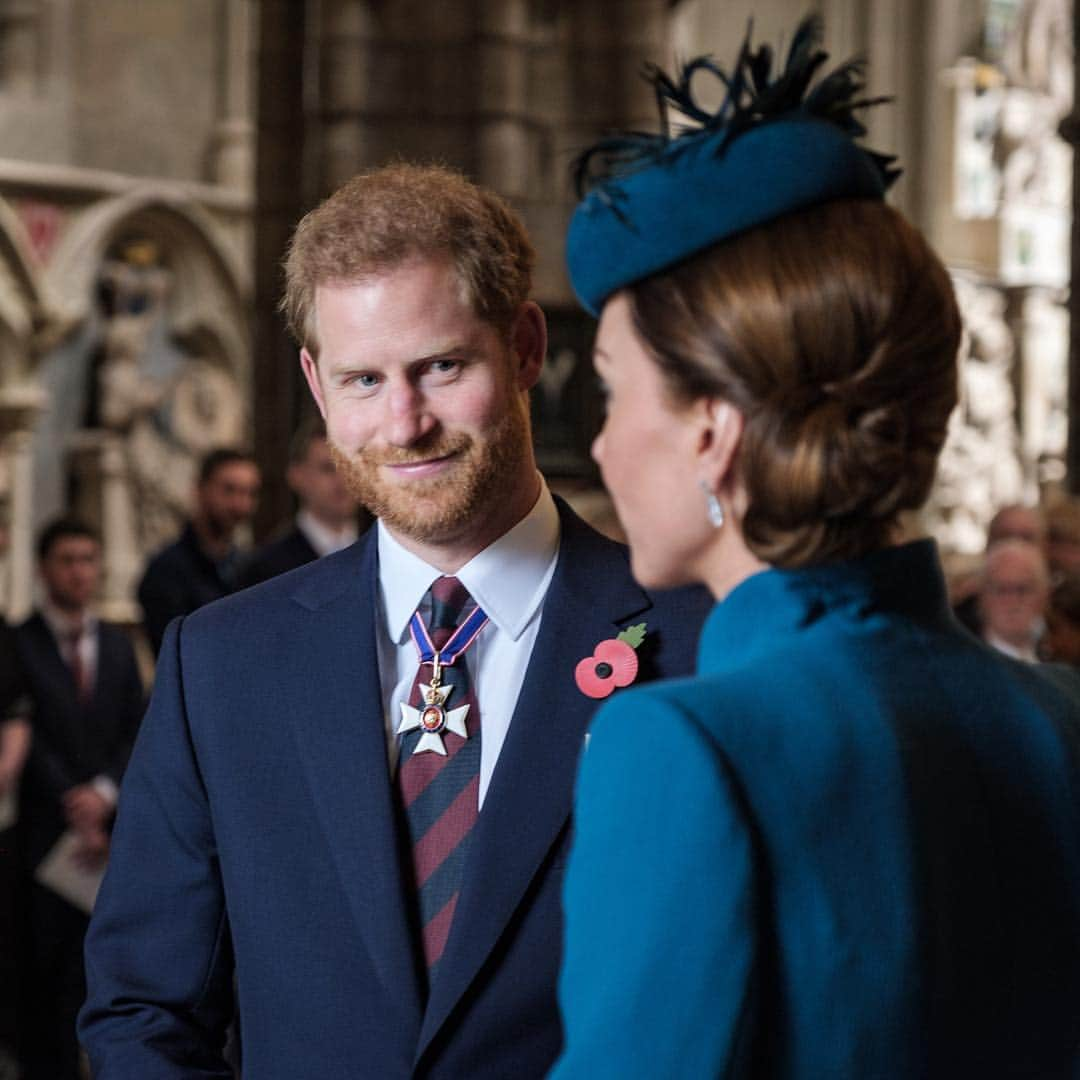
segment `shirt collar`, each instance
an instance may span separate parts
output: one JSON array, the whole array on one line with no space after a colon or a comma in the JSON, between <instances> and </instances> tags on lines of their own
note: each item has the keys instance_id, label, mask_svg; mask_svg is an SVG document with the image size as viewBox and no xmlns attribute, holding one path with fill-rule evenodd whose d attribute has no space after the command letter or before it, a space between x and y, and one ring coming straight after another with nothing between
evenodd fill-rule
<instances>
[{"instance_id":1,"label":"shirt collar","mask_svg":"<svg viewBox=\"0 0 1080 1080\"><path fill-rule=\"evenodd\" d=\"M318 520L306 509L301 509L296 516L296 524L318 555L322 556L336 552L348 546L356 540L358 533L355 523L349 524L339 531L332 530Z\"/></svg>"},{"instance_id":2,"label":"shirt collar","mask_svg":"<svg viewBox=\"0 0 1080 1080\"><path fill-rule=\"evenodd\" d=\"M497 627L515 640L523 633L541 605L553 572L558 550L560 523L554 501L546 485L541 483L540 494L532 509L518 524L474 557L457 572L457 577ZM409 620L433 582L441 572L401 546L379 520L377 527L380 584L387 631L391 640L399 644L406 639Z\"/></svg>"},{"instance_id":3,"label":"shirt collar","mask_svg":"<svg viewBox=\"0 0 1080 1080\"><path fill-rule=\"evenodd\" d=\"M87 610L80 619L74 619L47 600L41 604L41 614L47 625L57 640L67 640L78 630L84 635L95 631L97 626L97 618Z\"/></svg>"},{"instance_id":4,"label":"shirt collar","mask_svg":"<svg viewBox=\"0 0 1080 1080\"><path fill-rule=\"evenodd\" d=\"M1034 635L1032 640L1032 644L1025 648L1019 647L988 631L985 635L984 639L986 643L1002 653L1014 659L1029 662L1036 662L1037 656L1034 645Z\"/></svg>"}]
</instances>

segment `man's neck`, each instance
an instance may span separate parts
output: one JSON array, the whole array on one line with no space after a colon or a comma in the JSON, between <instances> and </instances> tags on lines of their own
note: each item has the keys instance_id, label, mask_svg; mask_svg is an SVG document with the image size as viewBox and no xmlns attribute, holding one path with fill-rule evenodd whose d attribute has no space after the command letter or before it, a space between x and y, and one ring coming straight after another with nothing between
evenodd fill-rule
<instances>
[{"instance_id":1,"label":"man's neck","mask_svg":"<svg viewBox=\"0 0 1080 1080\"><path fill-rule=\"evenodd\" d=\"M533 470L532 483L522 497L506 501L506 511L468 530L464 530L461 535L434 542L427 542L404 534L384 522L384 526L399 545L444 574L453 574L524 519L535 505L541 490L540 474Z\"/></svg>"},{"instance_id":2,"label":"man's neck","mask_svg":"<svg viewBox=\"0 0 1080 1080\"><path fill-rule=\"evenodd\" d=\"M91 613L89 607L82 605L72 605L57 601L54 597L48 597L42 605L42 614L48 624L56 630L70 632L76 629L84 629L91 623Z\"/></svg>"},{"instance_id":3,"label":"man's neck","mask_svg":"<svg viewBox=\"0 0 1080 1080\"><path fill-rule=\"evenodd\" d=\"M219 561L229 555L233 547L231 534L223 535L204 518L195 517L191 519L191 524L200 548L207 557L213 561Z\"/></svg>"}]
</instances>

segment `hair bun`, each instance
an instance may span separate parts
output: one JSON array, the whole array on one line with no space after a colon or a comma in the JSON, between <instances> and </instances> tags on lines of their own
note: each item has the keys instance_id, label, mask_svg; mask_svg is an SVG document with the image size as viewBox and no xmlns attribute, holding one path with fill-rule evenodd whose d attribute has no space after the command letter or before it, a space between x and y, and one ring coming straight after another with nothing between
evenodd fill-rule
<instances>
[{"instance_id":1,"label":"hair bun","mask_svg":"<svg viewBox=\"0 0 1080 1080\"><path fill-rule=\"evenodd\" d=\"M844 200L813 207L743 234L630 289L637 327L677 394L684 399L713 395L732 402L746 418L736 467L748 498L741 526L749 548L764 562L786 567L860 555L888 542L900 512L918 507L927 498L957 392L956 355L961 325L947 273L919 234L891 208L873 201Z\"/></svg>"}]
</instances>

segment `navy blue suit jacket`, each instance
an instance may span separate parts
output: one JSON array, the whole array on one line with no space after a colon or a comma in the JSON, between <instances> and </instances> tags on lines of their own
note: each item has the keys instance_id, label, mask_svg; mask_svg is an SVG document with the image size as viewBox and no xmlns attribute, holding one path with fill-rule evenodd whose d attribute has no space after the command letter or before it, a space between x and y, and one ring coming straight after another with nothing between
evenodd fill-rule
<instances>
[{"instance_id":1,"label":"navy blue suit jacket","mask_svg":"<svg viewBox=\"0 0 1080 1080\"><path fill-rule=\"evenodd\" d=\"M563 539L519 703L478 821L450 939L429 998L421 999L417 946L406 919L402 846L387 751L376 651L377 549L374 530L353 547L207 607L172 625L162 649L154 695L124 785L110 864L87 940L88 999L79 1028L98 1080L229 1075L220 1054L236 974L245 1074L260 1078L496 1078L542 1076L562 1045L555 990L562 931L560 893L575 770L594 703L575 687L575 665L626 624L647 621L650 633L640 651L644 677L689 670L708 600L696 590L649 597L630 578L626 554L561 507Z\"/></svg>"},{"instance_id":2,"label":"navy blue suit jacket","mask_svg":"<svg viewBox=\"0 0 1080 1080\"><path fill-rule=\"evenodd\" d=\"M559 1080L660 1080L685 1077L868 1078L1073 1078L1080 1074L1080 777L1076 758L1080 706L1059 681L992 652L953 621L932 544L924 541L846 564L754 574L713 610L702 633L698 676L631 690L602 708L582 767L576 815L577 838L568 871L566 965L559 989L566 1016L567 1050L553 1076Z\"/></svg>"}]
</instances>

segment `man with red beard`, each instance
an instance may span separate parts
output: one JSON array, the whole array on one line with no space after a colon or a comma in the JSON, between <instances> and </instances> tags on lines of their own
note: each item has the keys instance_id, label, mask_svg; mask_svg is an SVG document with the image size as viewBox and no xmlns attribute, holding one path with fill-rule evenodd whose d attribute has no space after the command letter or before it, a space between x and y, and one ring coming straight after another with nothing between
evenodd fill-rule
<instances>
[{"instance_id":1,"label":"man with red beard","mask_svg":"<svg viewBox=\"0 0 1080 1080\"><path fill-rule=\"evenodd\" d=\"M555 990L561 945L560 885L569 836L573 778L596 699L634 681L690 671L708 598L694 590L651 597L632 581L624 549L594 532L549 493L534 461L527 403L546 351L545 317L529 296L534 254L520 221L502 200L444 168L397 165L356 177L299 223L287 258L285 310L301 346L301 363L342 474L379 523L353 547L202 609L170 627L161 650L155 696L125 781L109 872L87 942L90 995L80 1025L97 1078L227 1076L220 1051L236 996L244 1072L261 1078L536 1077L544 1075L562 1045Z\"/></svg>"}]
</instances>

